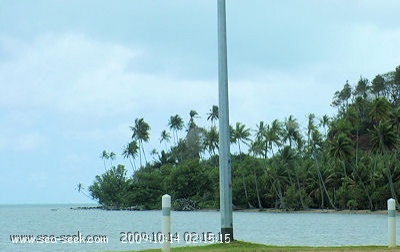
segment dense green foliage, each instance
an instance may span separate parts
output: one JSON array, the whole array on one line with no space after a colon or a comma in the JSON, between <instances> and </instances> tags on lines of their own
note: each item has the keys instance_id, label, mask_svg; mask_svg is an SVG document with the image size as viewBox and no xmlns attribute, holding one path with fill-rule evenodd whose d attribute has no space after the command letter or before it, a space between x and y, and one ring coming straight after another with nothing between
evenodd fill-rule
<instances>
[{"instance_id":1,"label":"dense green foliage","mask_svg":"<svg viewBox=\"0 0 400 252\"><path fill-rule=\"evenodd\" d=\"M334 94L332 106L337 108L337 115L331 118L327 116L318 117L309 113L307 126L303 129L293 116L267 124L260 121L253 130L238 121L231 129L232 155L232 185L234 206L240 208L270 208L293 209L321 208L342 209L386 209L386 199L392 197L396 199L400 189L400 154L399 150L400 116L400 66L392 72L376 76L372 81L362 78L352 87L347 81L342 89ZM186 126L179 115L171 116L168 123L170 128L161 132L160 145L161 152L152 150L153 160L148 162L143 146L149 141L149 125L141 118L135 120L135 125L131 127L133 134L131 140L124 149L123 156L129 159L135 174L131 177L126 176L126 168L120 165L106 169L105 173L96 177L94 184L89 187L90 195L101 204L121 207L130 206L139 206L146 209L160 208L161 196L166 193L170 194L177 209L180 201L185 200L197 208L219 208L218 130L216 123L218 119L218 107L214 105L208 114L209 125L205 127L198 126L195 121L198 115L194 110L190 110L190 119ZM104 151L101 158L112 159L111 155ZM134 166L139 162L139 167Z\"/></svg>"}]
</instances>

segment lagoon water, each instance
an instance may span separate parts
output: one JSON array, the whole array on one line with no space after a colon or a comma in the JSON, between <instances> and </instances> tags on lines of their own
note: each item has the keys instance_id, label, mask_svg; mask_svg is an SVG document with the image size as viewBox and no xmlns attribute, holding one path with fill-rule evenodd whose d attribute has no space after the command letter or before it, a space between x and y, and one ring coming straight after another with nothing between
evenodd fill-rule
<instances>
[{"instance_id":1,"label":"lagoon water","mask_svg":"<svg viewBox=\"0 0 400 252\"><path fill-rule=\"evenodd\" d=\"M77 251L138 250L149 248L161 248L160 244L152 241L142 242L123 243L119 240L125 236L120 232L139 232L151 236L161 230L161 211L116 211L94 210L72 210L77 205L0 205L0 251ZM235 239L272 245L336 246L353 245L387 245L387 215L378 214L309 213L281 213L259 212L233 212ZM220 213L215 211L181 212L171 211L171 231L178 234L182 238L179 242L173 241L172 247L187 245L183 238L186 231L200 235L208 232L217 235L220 230ZM53 235L54 237L80 235L84 237L88 235L107 235L108 243L95 243L91 244L73 243L62 243L60 239L55 243L35 243L15 244L11 242L10 235ZM204 245L205 243L201 241L196 244L190 243L190 245ZM55 242L55 239L49 239L45 242ZM397 217L397 228L400 224L400 220ZM400 240L399 231L396 239Z\"/></svg>"}]
</instances>

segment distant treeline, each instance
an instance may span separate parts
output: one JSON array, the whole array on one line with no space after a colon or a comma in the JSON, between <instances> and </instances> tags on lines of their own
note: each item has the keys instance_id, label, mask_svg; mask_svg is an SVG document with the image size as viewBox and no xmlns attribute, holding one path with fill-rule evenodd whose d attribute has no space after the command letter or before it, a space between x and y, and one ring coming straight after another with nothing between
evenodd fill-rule
<instances>
[{"instance_id":1,"label":"distant treeline","mask_svg":"<svg viewBox=\"0 0 400 252\"><path fill-rule=\"evenodd\" d=\"M326 208L333 209L385 209L387 199L391 197L397 199L400 187L400 154L399 150L400 120L400 66L393 71L376 76L372 81L362 77L352 86L346 81L342 89L334 93L332 105L337 109L337 114L331 118L325 115L318 117L311 113L308 116L308 123L304 131L293 116L267 123L260 121L253 130L238 121L230 129L232 148L237 150L232 156L232 187L234 208L267 208L290 209ZM160 133L160 149L151 151L152 161L148 160L143 147L149 140L150 125L142 118L138 118L132 127L132 139L124 148L123 157L129 159L134 173L132 177L127 176L127 168L121 165L107 167L108 160L113 161L116 157L115 153L104 151L102 155L105 172L97 176L94 182L88 189L90 196L104 206L119 207L137 207L141 209L159 209L161 205L161 196L167 193L171 195L175 209L219 208L218 125L218 107L214 105L207 115L210 125L200 126L195 123L199 113L194 110L190 110L190 120L185 124L181 116L177 115L170 116L168 123L169 128ZM80 191L85 191L79 184Z\"/></svg>"}]
</instances>

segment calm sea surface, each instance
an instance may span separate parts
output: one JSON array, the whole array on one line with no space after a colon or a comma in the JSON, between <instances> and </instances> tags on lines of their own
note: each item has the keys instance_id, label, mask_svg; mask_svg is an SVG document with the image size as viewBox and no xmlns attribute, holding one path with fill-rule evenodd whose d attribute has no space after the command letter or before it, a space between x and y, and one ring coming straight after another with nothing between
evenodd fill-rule
<instances>
[{"instance_id":1,"label":"calm sea surface","mask_svg":"<svg viewBox=\"0 0 400 252\"><path fill-rule=\"evenodd\" d=\"M149 248L161 248L160 244L153 241L139 241L139 237L128 237L128 232L138 232L151 237L161 230L161 211L115 211L93 210L73 210L74 205L0 205L0 251L80 251L139 250ZM233 212L235 239L273 245L337 246L344 245L387 245L387 216L376 214L346 214L324 213L278 213L256 212ZM220 229L220 213L215 211L203 212L173 212L171 214L171 231L179 235L180 242L175 241L171 247L187 245L184 238L186 232L199 235L199 239L206 232L217 236ZM100 235L108 237L108 243L95 243L91 244L71 243L75 237L79 237ZM39 242L20 244L14 244L10 239L10 235L31 235L35 237L42 236ZM400 240L400 232L397 230L397 240ZM205 244L203 240L194 245ZM397 228L400 224L400 220L397 217ZM121 243L121 237L128 243ZM185 238L196 238L192 235ZM48 235L47 241L43 235Z\"/></svg>"}]
</instances>

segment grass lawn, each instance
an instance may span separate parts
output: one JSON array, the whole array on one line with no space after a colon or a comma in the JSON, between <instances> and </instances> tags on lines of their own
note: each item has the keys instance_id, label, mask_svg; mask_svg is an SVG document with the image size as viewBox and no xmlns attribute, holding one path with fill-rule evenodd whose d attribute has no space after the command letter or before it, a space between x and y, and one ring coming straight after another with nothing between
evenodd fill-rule
<instances>
[{"instance_id":1,"label":"grass lawn","mask_svg":"<svg viewBox=\"0 0 400 252\"><path fill-rule=\"evenodd\" d=\"M237 241L227 244L216 244L204 246L171 247L172 252L210 252L208 251L217 252L238 252L240 251L247 252L282 251L400 251L400 247L395 249L390 249L384 246L355 246L333 247L313 247L283 246L273 246L258 244L251 243L239 241ZM148 250L142 250L142 252L156 252L163 251L160 249L152 249Z\"/></svg>"}]
</instances>

